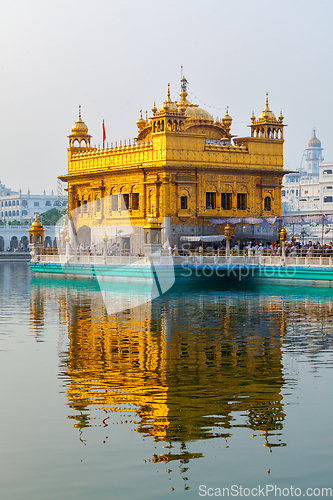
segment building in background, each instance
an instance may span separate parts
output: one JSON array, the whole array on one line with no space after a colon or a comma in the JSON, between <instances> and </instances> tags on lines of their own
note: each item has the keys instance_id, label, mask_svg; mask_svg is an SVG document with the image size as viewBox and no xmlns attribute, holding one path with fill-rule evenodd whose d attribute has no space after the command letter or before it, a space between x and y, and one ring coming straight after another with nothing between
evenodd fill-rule
<instances>
[{"instance_id":1,"label":"building in background","mask_svg":"<svg viewBox=\"0 0 333 500\"><path fill-rule=\"evenodd\" d=\"M316 133L314 128L312 137L308 143L308 147L304 153L306 164L302 163L299 172L286 175L283 180L282 197L282 211L283 215L311 214L326 213L333 213L333 162L325 162L322 153L321 141L316 137Z\"/></svg>"},{"instance_id":2,"label":"building in background","mask_svg":"<svg viewBox=\"0 0 333 500\"><path fill-rule=\"evenodd\" d=\"M38 215L53 208L60 210L67 208L67 199L60 196L51 191L51 194L46 194L45 189L42 195L32 195L29 189L26 194L21 191L23 190L13 191L0 182L0 219L6 222L15 220L19 222L30 221L35 215L36 210Z\"/></svg>"}]
</instances>

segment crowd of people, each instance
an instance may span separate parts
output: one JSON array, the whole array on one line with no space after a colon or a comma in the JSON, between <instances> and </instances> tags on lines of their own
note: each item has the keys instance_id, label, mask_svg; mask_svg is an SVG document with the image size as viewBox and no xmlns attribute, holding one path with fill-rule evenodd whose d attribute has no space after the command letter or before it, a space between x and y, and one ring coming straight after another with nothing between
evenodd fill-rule
<instances>
[{"instance_id":1,"label":"crowd of people","mask_svg":"<svg viewBox=\"0 0 333 500\"><path fill-rule=\"evenodd\" d=\"M245 242L230 240L230 254L235 255L247 255L251 256L272 255L281 255L282 249L280 241L262 242L253 241ZM315 242L309 241L310 242L285 241L285 256L317 256L324 255L326 256L333 255L333 243L322 245L319 241ZM224 241L219 244L209 245L210 244L200 245L195 248L190 248L188 244L183 245L178 249L176 245L167 247L169 255L197 254L210 255L218 254L223 255L226 251L226 242Z\"/></svg>"}]
</instances>

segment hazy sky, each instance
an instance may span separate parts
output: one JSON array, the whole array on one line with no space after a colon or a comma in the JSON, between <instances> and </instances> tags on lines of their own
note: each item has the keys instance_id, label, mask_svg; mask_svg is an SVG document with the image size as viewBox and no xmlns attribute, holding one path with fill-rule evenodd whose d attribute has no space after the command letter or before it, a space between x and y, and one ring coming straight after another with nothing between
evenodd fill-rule
<instances>
[{"instance_id":1,"label":"hazy sky","mask_svg":"<svg viewBox=\"0 0 333 500\"><path fill-rule=\"evenodd\" d=\"M224 116L226 105L233 119L232 134L246 137L252 109L257 117L265 107L265 92L269 93L270 108L277 116L282 108L287 126L285 133L285 168L298 169L314 125L324 150L325 161L333 160L332 122L333 108L332 94L333 0L282 0L278 1L248 0L125 0L121 1L109 0L2 0L0 22L1 53L0 58L1 166L0 181L13 189L30 190L36 194L57 188L57 176L67 172L67 137L78 115L78 104L82 105L82 116L96 145L102 142L101 122L105 120L108 142L135 138L140 109L151 111L154 100L159 108L166 96L167 82L171 83L171 97L177 99L180 89L180 65L189 83L189 99L198 104L216 117Z\"/></svg>"}]
</instances>

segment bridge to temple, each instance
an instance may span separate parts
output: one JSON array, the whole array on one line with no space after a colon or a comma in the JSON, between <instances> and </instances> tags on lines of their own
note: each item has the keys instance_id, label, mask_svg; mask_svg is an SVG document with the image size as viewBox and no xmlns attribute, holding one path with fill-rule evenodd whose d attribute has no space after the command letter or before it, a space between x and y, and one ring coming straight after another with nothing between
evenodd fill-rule
<instances>
[{"instance_id":1,"label":"bridge to temple","mask_svg":"<svg viewBox=\"0 0 333 500\"><path fill-rule=\"evenodd\" d=\"M304 255L301 251L287 256L283 252L280 256L266 251L259 255L247 252L234 255L219 254L221 252L214 252L207 254L194 252L174 255L169 255L166 250L142 255L121 251L117 254L109 255L105 252L70 251L65 251L37 254L33 256L31 267L36 273L65 274L75 276L94 276L134 278L150 277L152 272L160 276L167 277L174 275L176 279L205 278L235 278L239 280L249 278L292 280L306 280L333 283L333 255L322 253L308 253Z\"/></svg>"}]
</instances>

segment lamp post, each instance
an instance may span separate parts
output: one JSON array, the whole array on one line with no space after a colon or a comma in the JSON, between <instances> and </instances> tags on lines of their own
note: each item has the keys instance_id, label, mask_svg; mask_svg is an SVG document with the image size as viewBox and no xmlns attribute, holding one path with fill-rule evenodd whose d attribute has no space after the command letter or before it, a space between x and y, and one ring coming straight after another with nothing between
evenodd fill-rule
<instances>
[{"instance_id":1,"label":"lamp post","mask_svg":"<svg viewBox=\"0 0 333 500\"><path fill-rule=\"evenodd\" d=\"M227 224L224 229L224 234L226 241L226 256L229 256L230 254L230 247L231 231L231 227L229 224L229 222L227 222Z\"/></svg>"},{"instance_id":2,"label":"lamp post","mask_svg":"<svg viewBox=\"0 0 333 500\"><path fill-rule=\"evenodd\" d=\"M102 238L104 245L104 249L103 253L104 259L104 264L107 264L107 247L108 237L106 233L106 230L105 233L103 237Z\"/></svg>"},{"instance_id":3,"label":"lamp post","mask_svg":"<svg viewBox=\"0 0 333 500\"><path fill-rule=\"evenodd\" d=\"M69 259L70 257L70 242L71 238L70 238L69 234L67 234L64 239L65 240L66 248L66 259Z\"/></svg>"},{"instance_id":4,"label":"lamp post","mask_svg":"<svg viewBox=\"0 0 333 500\"><path fill-rule=\"evenodd\" d=\"M285 263L285 256L286 258L285 251L285 242L287 238L287 232L283 225L283 223L279 234L280 238L282 251L282 265L286 264Z\"/></svg>"}]
</instances>

